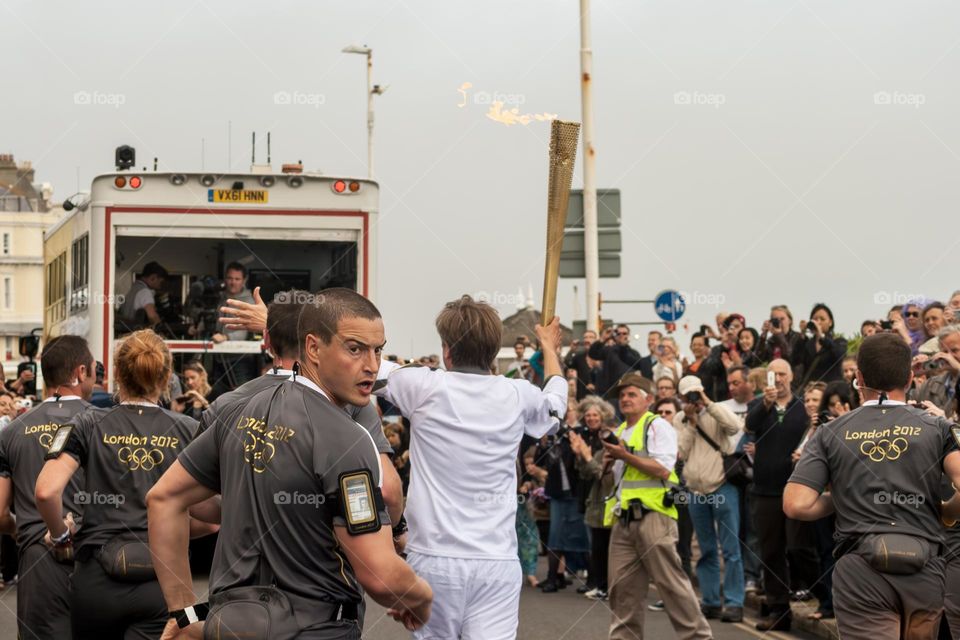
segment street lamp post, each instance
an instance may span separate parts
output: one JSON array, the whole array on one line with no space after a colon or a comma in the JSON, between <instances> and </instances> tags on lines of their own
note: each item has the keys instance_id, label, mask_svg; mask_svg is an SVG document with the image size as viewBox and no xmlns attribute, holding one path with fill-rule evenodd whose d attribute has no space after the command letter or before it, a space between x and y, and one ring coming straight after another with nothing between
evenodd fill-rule
<instances>
[{"instance_id":1,"label":"street lamp post","mask_svg":"<svg viewBox=\"0 0 960 640\"><path fill-rule=\"evenodd\" d=\"M361 46L351 45L342 49L342 52L347 53L360 54L366 56L367 64L367 100L368 158L368 177L372 180L374 176L373 163L373 146L374 116L373 99L374 95L382 95L388 87L386 86L374 85L372 82L372 48Z\"/></svg>"}]
</instances>

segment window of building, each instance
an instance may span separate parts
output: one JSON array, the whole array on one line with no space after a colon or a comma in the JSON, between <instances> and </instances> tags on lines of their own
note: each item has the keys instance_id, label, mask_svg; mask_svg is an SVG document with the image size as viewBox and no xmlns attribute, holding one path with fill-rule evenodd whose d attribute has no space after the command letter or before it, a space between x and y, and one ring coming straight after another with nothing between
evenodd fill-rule
<instances>
[{"instance_id":1,"label":"window of building","mask_svg":"<svg viewBox=\"0 0 960 640\"><path fill-rule=\"evenodd\" d=\"M11 234L8 232L4 232L2 235L2 254L5 256L9 256L11 252Z\"/></svg>"},{"instance_id":2,"label":"window of building","mask_svg":"<svg viewBox=\"0 0 960 640\"><path fill-rule=\"evenodd\" d=\"M62 321L66 316L66 296L67 292L66 271L67 256L65 251L46 265L46 314L50 323Z\"/></svg>"},{"instance_id":3,"label":"window of building","mask_svg":"<svg viewBox=\"0 0 960 640\"><path fill-rule=\"evenodd\" d=\"M12 283L12 277L4 277L4 291L3 293L4 297L3 301L5 310L10 310L12 307L13 292L12 291L13 284Z\"/></svg>"},{"instance_id":4,"label":"window of building","mask_svg":"<svg viewBox=\"0 0 960 640\"><path fill-rule=\"evenodd\" d=\"M13 355L14 351L13 346L13 336L5 336L5 360L9 361L13 359Z\"/></svg>"},{"instance_id":5,"label":"window of building","mask_svg":"<svg viewBox=\"0 0 960 640\"><path fill-rule=\"evenodd\" d=\"M70 306L71 312L87 308L89 301L89 236L85 234L73 242L71 252L71 281Z\"/></svg>"}]
</instances>

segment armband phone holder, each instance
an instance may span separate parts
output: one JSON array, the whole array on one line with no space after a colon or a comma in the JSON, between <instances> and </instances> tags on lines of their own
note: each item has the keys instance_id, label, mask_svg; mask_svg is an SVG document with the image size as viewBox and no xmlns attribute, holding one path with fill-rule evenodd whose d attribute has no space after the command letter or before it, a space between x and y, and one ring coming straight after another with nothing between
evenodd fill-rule
<instances>
[{"instance_id":1,"label":"armband phone holder","mask_svg":"<svg viewBox=\"0 0 960 640\"><path fill-rule=\"evenodd\" d=\"M356 535L378 531L381 527L378 509L377 493L379 488L374 485L371 472L366 469L342 473L339 477L340 499L341 509L346 522L348 532L352 535Z\"/></svg>"},{"instance_id":2,"label":"armband phone holder","mask_svg":"<svg viewBox=\"0 0 960 640\"><path fill-rule=\"evenodd\" d=\"M44 457L45 460L57 459L63 451L69 439L69 437L73 429L73 425L64 425L58 429Z\"/></svg>"}]
</instances>

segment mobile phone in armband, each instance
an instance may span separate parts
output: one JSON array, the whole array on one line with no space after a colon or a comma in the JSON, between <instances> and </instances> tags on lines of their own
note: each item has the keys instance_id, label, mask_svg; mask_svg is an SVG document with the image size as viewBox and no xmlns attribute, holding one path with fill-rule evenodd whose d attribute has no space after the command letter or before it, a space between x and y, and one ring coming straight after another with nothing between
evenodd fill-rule
<instances>
[{"instance_id":1,"label":"mobile phone in armband","mask_svg":"<svg viewBox=\"0 0 960 640\"><path fill-rule=\"evenodd\" d=\"M372 473L367 469L342 473L339 477L340 499L342 513L345 518L348 532L352 535L356 535L378 531L381 527L378 509L377 493L379 489L373 483Z\"/></svg>"},{"instance_id":2,"label":"mobile phone in armband","mask_svg":"<svg viewBox=\"0 0 960 640\"><path fill-rule=\"evenodd\" d=\"M960 447L960 425L954 425L949 428L958 447Z\"/></svg>"},{"instance_id":3,"label":"mobile phone in armband","mask_svg":"<svg viewBox=\"0 0 960 640\"><path fill-rule=\"evenodd\" d=\"M44 457L45 460L50 460L58 458L63 451L68 441L73 429L73 425L64 425L58 429Z\"/></svg>"}]
</instances>

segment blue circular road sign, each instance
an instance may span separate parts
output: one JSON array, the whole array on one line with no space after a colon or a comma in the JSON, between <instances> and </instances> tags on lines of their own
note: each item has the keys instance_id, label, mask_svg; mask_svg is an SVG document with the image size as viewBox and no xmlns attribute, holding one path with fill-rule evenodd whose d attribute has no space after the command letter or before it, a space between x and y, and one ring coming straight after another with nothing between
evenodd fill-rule
<instances>
[{"instance_id":1,"label":"blue circular road sign","mask_svg":"<svg viewBox=\"0 0 960 640\"><path fill-rule=\"evenodd\" d=\"M666 322L675 322L681 318L685 312L686 304L681 294L675 290L664 290L657 295L654 302L654 308L655 312L660 319Z\"/></svg>"}]
</instances>

